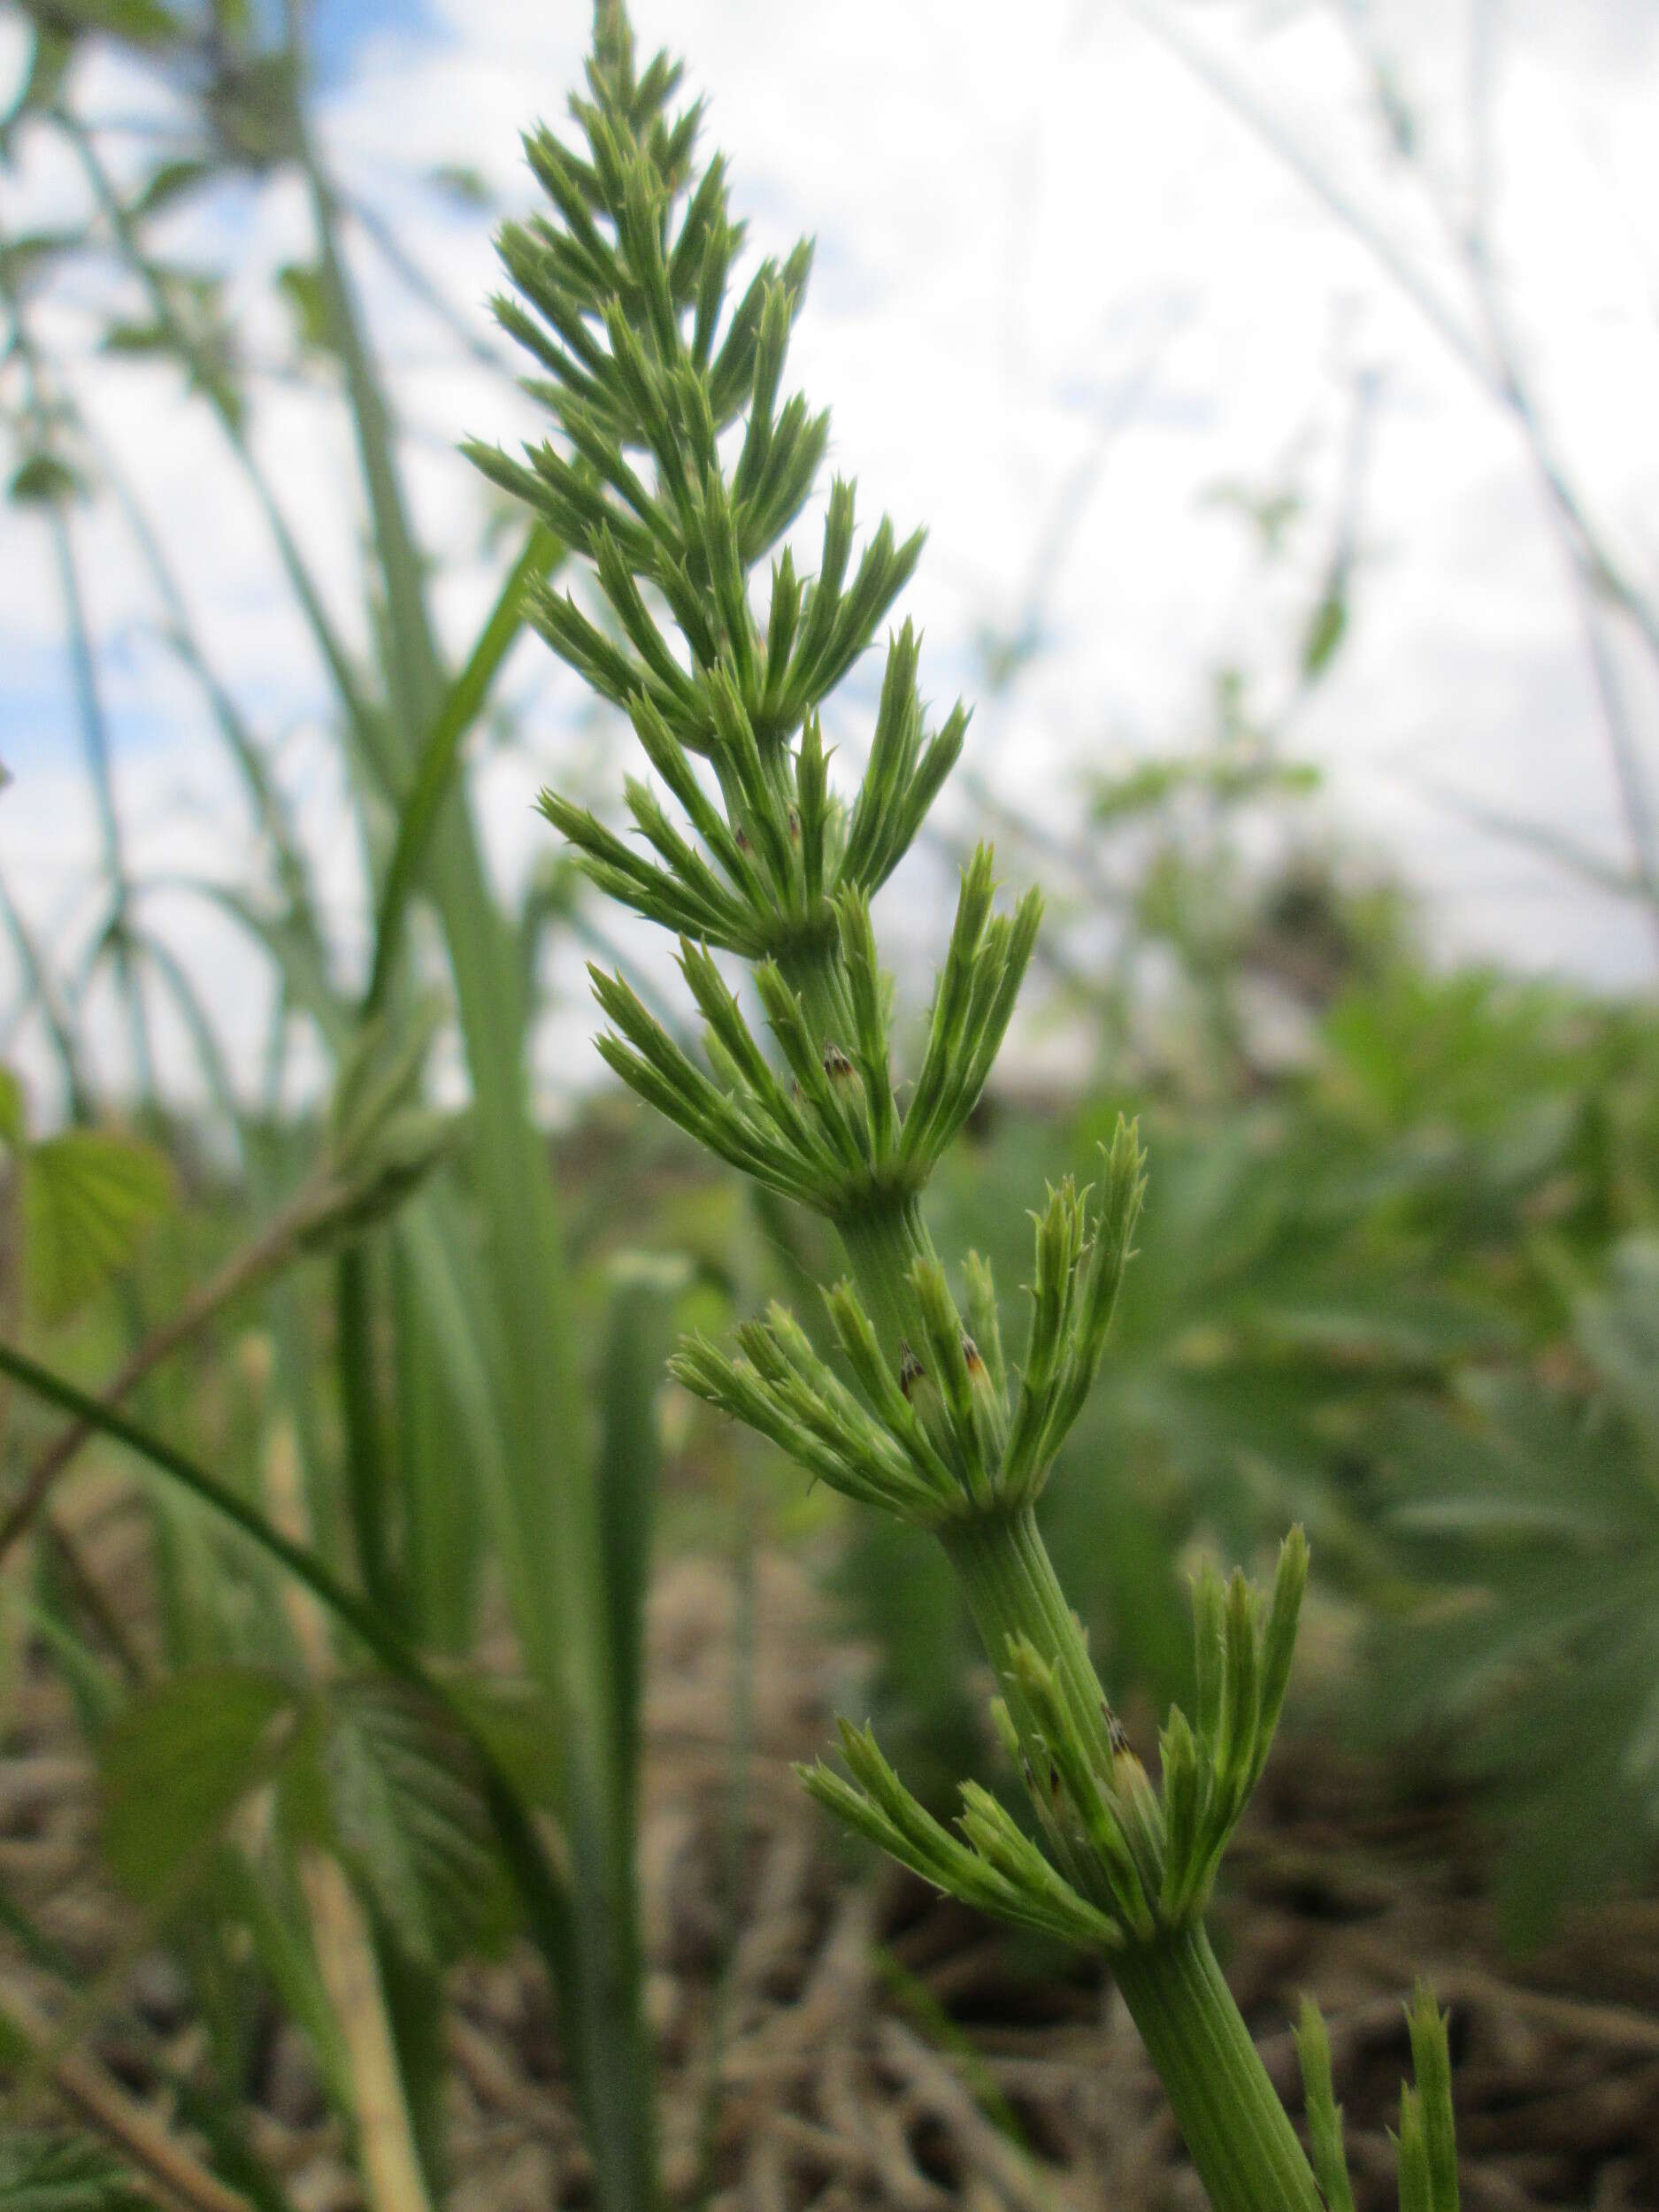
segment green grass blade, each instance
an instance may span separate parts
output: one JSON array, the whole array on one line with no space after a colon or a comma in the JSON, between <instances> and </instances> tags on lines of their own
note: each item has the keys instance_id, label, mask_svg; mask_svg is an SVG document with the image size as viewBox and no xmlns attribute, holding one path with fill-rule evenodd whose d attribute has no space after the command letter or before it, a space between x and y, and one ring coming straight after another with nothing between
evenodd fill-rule
<instances>
[{"instance_id":1,"label":"green grass blade","mask_svg":"<svg viewBox=\"0 0 1659 2212\"><path fill-rule=\"evenodd\" d=\"M389 1617L398 1615L398 1596L388 1519L390 1499L390 1459L375 1356L372 1240L349 1243L335 1261L335 1315L345 1440L346 1492L359 1572L373 1605Z\"/></svg>"},{"instance_id":2,"label":"green grass blade","mask_svg":"<svg viewBox=\"0 0 1659 2212\"><path fill-rule=\"evenodd\" d=\"M92 1118L91 1091L81 1064L79 1042L46 967L42 953L4 881L0 879L0 911L17 956L25 987L21 1000L9 1010L6 1037L0 1039L0 1055L9 1049L11 1034L32 1006L38 1006L49 1040L58 1063L72 1119L79 1124Z\"/></svg>"},{"instance_id":3,"label":"green grass blade","mask_svg":"<svg viewBox=\"0 0 1659 2212\"><path fill-rule=\"evenodd\" d=\"M629 1797L629 1831L637 1789L643 1662L643 1617L661 1445L655 1404L669 1348L669 1313L677 1271L636 1262L613 1294L600 1379L601 1431L599 1489L616 1690L617 1763Z\"/></svg>"},{"instance_id":4,"label":"green grass blade","mask_svg":"<svg viewBox=\"0 0 1659 2212\"><path fill-rule=\"evenodd\" d=\"M183 1454L88 1395L1 1340L0 1371L48 1402L122 1444L225 1518L304 1586L395 1674L438 1701L466 1734L480 1761L492 1820L532 1929L562 1987L576 1944L571 1900L486 1740L458 1700L453 1699L405 1641L308 1549L285 1536L241 1498Z\"/></svg>"},{"instance_id":5,"label":"green grass blade","mask_svg":"<svg viewBox=\"0 0 1659 2212\"><path fill-rule=\"evenodd\" d=\"M564 557L564 548L544 525L534 526L464 669L452 683L428 735L417 772L399 814L396 834L381 890L375 932L373 969L365 999L365 1014L373 1014L384 1004L396 964L407 910L442 802L456 772L462 742L480 711L491 683L523 626L526 587L549 575Z\"/></svg>"},{"instance_id":6,"label":"green grass blade","mask_svg":"<svg viewBox=\"0 0 1659 2212\"><path fill-rule=\"evenodd\" d=\"M424 1647L462 1658L472 1648L480 1555L479 1460L487 1452L498 1463L501 1450L490 1409L489 1389L461 1294L451 1287L434 1307L400 1224L391 1240L390 1271L399 1448L397 1481L402 1505L403 1547L399 1567L407 1628ZM438 1317L440 1311L454 1315L449 1327Z\"/></svg>"},{"instance_id":7,"label":"green grass blade","mask_svg":"<svg viewBox=\"0 0 1659 2212\"><path fill-rule=\"evenodd\" d=\"M58 1409L129 1448L228 1521L309 1589L342 1623L400 1677L434 1688L419 1660L368 1603L342 1584L316 1555L283 1535L242 1498L180 1451L5 1342L0 1340L0 1371Z\"/></svg>"},{"instance_id":8,"label":"green grass blade","mask_svg":"<svg viewBox=\"0 0 1659 2212\"><path fill-rule=\"evenodd\" d=\"M636 2212L657 2198L655 2131L628 1847L628 1793L617 1758L616 1694L601 1517L572 1346L558 1220L545 1145L531 1115L527 1079L528 1008L513 939L495 905L464 790L451 780L426 837L428 879L449 949L474 1102L476 1188L484 1218L489 1296L500 1337L505 1509L495 1532L525 1657L561 1714L565 1743L563 1815L577 1909L559 1985L566 2036L596 2168L597 2193L609 2212ZM422 593L422 568L403 496L388 411L337 250L332 192L310 148L303 145L334 344L345 374L380 566L390 657L387 684L410 768L422 733L434 728L446 687Z\"/></svg>"},{"instance_id":9,"label":"green grass blade","mask_svg":"<svg viewBox=\"0 0 1659 2212\"><path fill-rule=\"evenodd\" d=\"M100 210L109 223L122 260L144 289L150 307L172 347L213 410L265 520L281 563L340 701L357 765L382 789L388 783L386 737L381 720L365 695L342 637L328 615L323 595L304 561L270 484L258 465L240 419L227 400L214 366L181 321L160 272L144 250L132 216L104 168L88 129L65 110L59 114Z\"/></svg>"}]
</instances>

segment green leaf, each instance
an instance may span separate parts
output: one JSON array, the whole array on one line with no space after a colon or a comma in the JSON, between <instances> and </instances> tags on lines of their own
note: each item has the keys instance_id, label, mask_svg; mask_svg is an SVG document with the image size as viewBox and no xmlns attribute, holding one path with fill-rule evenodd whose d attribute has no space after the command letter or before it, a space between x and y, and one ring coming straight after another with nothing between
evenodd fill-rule
<instances>
[{"instance_id":1,"label":"green leaf","mask_svg":"<svg viewBox=\"0 0 1659 2212\"><path fill-rule=\"evenodd\" d=\"M1575 1333L1585 1354L1600 1374L1610 1395L1653 1450L1659 1453L1659 1236L1638 1233L1626 1237L1613 1249L1606 1289L1578 1301Z\"/></svg>"},{"instance_id":2,"label":"green leaf","mask_svg":"<svg viewBox=\"0 0 1659 2212\"><path fill-rule=\"evenodd\" d=\"M498 1899L499 1885L478 1754L453 1717L415 1690L376 1677L336 1685L328 1695L326 1731L319 1753L321 1806L334 1848L401 1948L419 1964L439 1969L464 1950Z\"/></svg>"},{"instance_id":3,"label":"green leaf","mask_svg":"<svg viewBox=\"0 0 1659 2212\"><path fill-rule=\"evenodd\" d=\"M352 2077L344 2036L324 1984L312 1939L313 1927L296 1868L269 1853L257 1861L240 1852L220 1855L212 1894L227 1924L244 1924L257 1958L280 2006L305 2037L317 2061L327 2097L342 2112L353 2109ZM314 1706L302 1724L302 1740L317 1718ZM290 1773L300 1757L297 1741L286 1770ZM242 2108L232 2108L242 2119Z\"/></svg>"},{"instance_id":4,"label":"green leaf","mask_svg":"<svg viewBox=\"0 0 1659 2212\"><path fill-rule=\"evenodd\" d=\"M165 324L158 320L133 321L122 320L110 324L105 329L102 342L102 350L110 354L143 357L153 356L175 356L179 350L174 335Z\"/></svg>"},{"instance_id":5,"label":"green leaf","mask_svg":"<svg viewBox=\"0 0 1659 2212\"><path fill-rule=\"evenodd\" d=\"M419 1105L429 1049L446 1010L437 995L430 995L405 1010L396 1026L383 1013L362 1023L343 1054L329 1112L328 1156L335 1172L349 1177L373 1166L376 1150L388 1126Z\"/></svg>"},{"instance_id":6,"label":"green leaf","mask_svg":"<svg viewBox=\"0 0 1659 2212\"><path fill-rule=\"evenodd\" d=\"M151 48L170 44L183 38L183 27L179 18L158 0L81 0L76 12L88 29L97 29L133 44Z\"/></svg>"},{"instance_id":7,"label":"green leaf","mask_svg":"<svg viewBox=\"0 0 1659 2212\"><path fill-rule=\"evenodd\" d=\"M1311 683L1318 680L1325 672L1341 644L1347 629L1348 610L1342 579L1333 580L1333 583L1312 613L1302 644L1301 659L1303 677Z\"/></svg>"},{"instance_id":8,"label":"green leaf","mask_svg":"<svg viewBox=\"0 0 1659 2212\"><path fill-rule=\"evenodd\" d=\"M423 1695L439 1701L444 1694L388 1622L334 1577L323 1562L265 1523L244 1499L163 1440L154 1437L0 1340L0 1370L70 1416L131 1448L273 1556L310 1590L386 1664L404 1678L421 1683ZM570 1893L534 1827L498 1770L485 1775L489 1817L531 1927L562 1989L567 1988L578 1931ZM303 1797L303 1765L297 1749L317 1732L310 1726L299 1734L284 1778ZM480 1771L494 1755L480 1741L471 1755Z\"/></svg>"},{"instance_id":9,"label":"green leaf","mask_svg":"<svg viewBox=\"0 0 1659 2212\"><path fill-rule=\"evenodd\" d=\"M313 265L289 263L279 270L276 281L291 315L296 341L303 351L319 353L332 351L333 339L322 273Z\"/></svg>"},{"instance_id":10,"label":"green leaf","mask_svg":"<svg viewBox=\"0 0 1659 2212\"><path fill-rule=\"evenodd\" d=\"M102 2145L85 2137L35 2131L17 2131L0 2138L0 2212L153 2212L153 2200L137 2187L122 2166Z\"/></svg>"},{"instance_id":11,"label":"green leaf","mask_svg":"<svg viewBox=\"0 0 1659 2212\"><path fill-rule=\"evenodd\" d=\"M16 1151L24 1144L27 1130L27 1107L22 1086L14 1071L0 1065L0 1141Z\"/></svg>"},{"instance_id":12,"label":"green leaf","mask_svg":"<svg viewBox=\"0 0 1659 2212\"><path fill-rule=\"evenodd\" d=\"M73 251L85 242L82 230L54 230L28 233L11 237L0 245L0 281L8 293L21 294L38 275L49 272L56 257Z\"/></svg>"},{"instance_id":13,"label":"green leaf","mask_svg":"<svg viewBox=\"0 0 1659 2212\"><path fill-rule=\"evenodd\" d=\"M73 52L73 36L59 26L36 26L28 71L9 123L27 113L41 111L51 106L62 88Z\"/></svg>"},{"instance_id":14,"label":"green leaf","mask_svg":"<svg viewBox=\"0 0 1659 2212\"><path fill-rule=\"evenodd\" d=\"M487 1751L523 1805L551 1809L557 1805L559 1771L558 1716L545 1691L530 1678L446 1671L442 1678L445 1697Z\"/></svg>"},{"instance_id":15,"label":"green leaf","mask_svg":"<svg viewBox=\"0 0 1659 2212\"><path fill-rule=\"evenodd\" d=\"M7 495L19 505L63 505L85 495L84 480L71 465L56 455L42 452L32 455L19 465L10 480Z\"/></svg>"},{"instance_id":16,"label":"green leaf","mask_svg":"<svg viewBox=\"0 0 1659 2212\"><path fill-rule=\"evenodd\" d=\"M200 185L210 180L213 174L211 165L202 158L190 157L165 161L152 172L130 211L135 219L157 214Z\"/></svg>"},{"instance_id":17,"label":"green leaf","mask_svg":"<svg viewBox=\"0 0 1659 2212\"><path fill-rule=\"evenodd\" d=\"M291 1743L299 1694L290 1680L272 1670L227 1664L183 1671L137 1700L111 1724L100 1747L102 1835L105 1857L119 1878L143 1901L157 1901L207 1852L250 1791L276 1773Z\"/></svg>"},{"instance_id":18,"label":"green leaf","mask_svg":"<svg viewBox=\"0 0 1659 2212\"><path fill-rule=\"evenodd\" d=\"M111 323L104 334L103 349L106 353L173 358L183 367L190 388L206 396L234 427L240 423L243 403L235 334L224 311L225 280L188 269L155 268L146 270L151 313L148 319Z\"/></svg>"},{"instance_id":19,"label":"green leaf","mask_svg":"<svg viewBox=\"0 0 1659 2212\"><path fill-rule=\"evenodd\" d=\"M256 173L300 151L296 140L297 84L295 57L278 42L262 52L250 50L250 41L233 69L221 70L206 87L204 106L216 142L230 162Z\"/></svg>"},{"instance_id":20,"label":"green leaf","mask_svg":"<svg viewBox=\"0 0 1659 2212\"><path fill-rule=\"evenodd\" d=\"M146 1144L107 1132L71 1129L31 1148L24 1187L25 1234L29 1283L35 1309L47 1325L58 1325L71 1317L104 1282L130 1263L144 1232L167 1207L172 1193L172 1172L164 1156Z\"/></svg>"},{"instance_id":21,"label":"green leaf","mask_svg":"<svg viewBox=\"0 0 1659 2212\"><path fill-rule=\"evenodd\" d=\"M384 1016L365 1021L345 1057L333 1106L326 1165L334 1184L329 1201L306 1232L306 1248L316 1250L354 1239L396 1212L437 1166L455 1133L447 1117L419 1102L426 1054L444 1009L434 1000L405 1013L402 1033L393 1039Z\"/></svg>"},{"instance_id":22,"label":"green leaf","mask_svg":"<svg viewBox=\"0 0 1659 2212\"><path fill-rule=\"evenodd\" d=\"M495 195L483 175L474 168L457 164L444 164L427 172L426 181L461 207L469 210L489 209L495 203Z\"/></svg>"}]
</instances>

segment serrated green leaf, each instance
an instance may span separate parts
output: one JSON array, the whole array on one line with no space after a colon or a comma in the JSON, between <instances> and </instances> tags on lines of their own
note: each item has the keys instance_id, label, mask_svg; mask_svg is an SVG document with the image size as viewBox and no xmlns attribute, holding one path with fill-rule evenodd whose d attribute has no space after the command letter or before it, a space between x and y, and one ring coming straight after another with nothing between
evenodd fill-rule
<instances>
[{"instance_id":1,"label":"serrated green leaf","mask_svg":"<svg viewBox=\"0 0 1659 2212\"><path fill-rule=\"evenodd\" d=\"M332 1845L397 1945L418 1964L439 1969L460 1952L494 1907L499 1884L476 1751L453 1719L414 1690L375 1678L338 1684L328 1694L326 1732L319 1755Z\"/></svg>"},{"instance_id":2,"label":"serrated green leaf","mask_svg":"<svg viewBox=\"0 0 1659 2212\"><path fill-rule=\"evenodd\" d=\"M104 1282L130 1263L143 1233L167 1208L173 1186L165 1157L148 1144L110 1132L71 1129L31 1148L25 1179L24 1207L27 1278L35 1306L43 1322L55 1326L71 1317Z\"/></svg>"},{"instance_id":3,"label":"serrated green leaf","mask_svg":"<svg viewBox=\"0 0 1659 2212\"><path fill-rule=\"evenodd\" d=\"M557 1713L542 1688L528 1678L492 1676L465 1671L444 1672L445 1696L481 1741L523 1804L551 1809L557 1805L560 1761Z\"/></svg>"},{"instance_id":4,"label":"serrated green leaf","mask_svg":"<svg viewBox=\"0 0 1659 2212\"><path fill-rule=\"evenodd\" d=\"M111 1724L100 1746L101 1830L105 1858L119 1878L142 1901L158 1900L216 1840L249 1793L275 1774L291 1744L300 1695L291 1680L270 1669L230 1665L183 1671L137 1700Z\"/></svg>"}]
</instances>

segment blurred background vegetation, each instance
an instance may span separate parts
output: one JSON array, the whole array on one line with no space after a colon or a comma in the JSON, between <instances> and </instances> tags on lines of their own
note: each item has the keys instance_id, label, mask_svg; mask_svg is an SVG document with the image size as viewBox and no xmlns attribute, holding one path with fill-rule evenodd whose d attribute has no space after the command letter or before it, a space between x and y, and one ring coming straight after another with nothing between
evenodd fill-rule
<instances>
[{"instance_id":1,"label":"blurred background vegetation","mask_svg":"<svg viewBox=\"0 0 1659 2212\"><path fill-rule=\"evenodd\" d=\"M527 1923L560 2006L603 2199L642 2203L654 2157L632 1841L638 1786L641 1610L652 1546L751 1570L757 1548L787 1547L832 1591L899 1764L940 1797L965 1772L997 1782L966 1622L923 1544L821 1496L657 1386L675 1325L716 1326L772 1293L817 1327L810 1225L755 1206L604 1091L576 986L600 928L549 839L518 866L491 849L502 790L523 796L553 760L610 794L610 738L517 655L516 590L562 549L542 534L506 544L480 494L437 496L405 417L412 377L364 302L442 357L471 418L452 434L517 419L484 316L332 168L319 125L340 33L328 17L227 0L29 0L7 32L12 106L0 125L7 566L60 672L44 738L32 673L6 710L17 790L0 797L4 1337L136 1425L126 1444L65 1426L14 1363L0 1489L0 1723L28 1749L27 1683L43 1670L65 1687L103 1792L99 1849L182 1974L205 2037L177 2103L214 2177L250 2204L288 2202L237 2124L251 2053L274 2007L299 2023L373 2203L438 2201L444 2181L444 1976ZM1041 711L1047 593L1100 455L1085 449L1040 537L1024 589L981 611L955 657L985 706L966 829L988 818L1005 875L1051 896L1041 1010L933 1196L951 1245L972 1242L1018 1283L1027 1251L1021 1195L1067 1171L1084 1179L1119 1110L1138 1112L1153 1189L1114 1352L1048 1494L1047 1529L1108 1679L1141 1731L1170 1696L1188 1697L1187 1574L1204 1555L1256 1561L1298 1517L1314 1542L1319 1662L1293 1724L1363 1745L1405 1792L1464 1792L1489 1840L1489 1886L1517 1947L1535 1944L1567 1909L1651 1885L1659 1845L1659 1016L1647 986L1544 975L1527 944L1509 961L1460 957L1407 855L1371 839L1301 734L1364 620L1368 426L1381 401L1364 374L1345 383L1334 495L1309 497L1296 452L1210 502L1242 546L1239 649L1192 672L1192 714L1125 756L1094 740L1022 775L1017 751ZM1563 458L1480 227L1366 11L1325 11L1394 186L1444 219L1438 260L1403 256L1215 49L1195 44L1189 10L1130 11L1410 298L1486 395L1535 480L1590 679L1582 723L1558 733L1563 782L1610 777L1610 834L1594 849L1523 798L1462 807L1465 831L1553 871L1554 897L1594 902L1635 943L1659 929L1652 749L1639 710L1659 670L1659 600ZM259 534L294 649L326 680L303 714L199 615L165 490L145 478L146 409L189 421L190 514ZM4 1920L62 2009L0 2004L12 2124L99 2014L119 2008L127 1957L88 1963L9 1895ZM160 698L228 796L135 860L129 814L153 818L145 718ZM86 809L96 846L43 899L16 813L42 780ZM256 296L235 265L250 196L286 194L302 250ZM419 180L434 219L483 239L492 187L451 165ZM20 2132L0 2157L86 2166L78 2204L126 2200L88 2144ZM303 419L337 480L326 515L303 504ZM104 2127L130 2169L166 2179L139 2131ZM323 1571L298 1589L249 1515ZM892 894L905 935L930 945L925 895ZM537 1856L538 1810L557 1816L558 1850Z\"/></svg>"}]
</instances>

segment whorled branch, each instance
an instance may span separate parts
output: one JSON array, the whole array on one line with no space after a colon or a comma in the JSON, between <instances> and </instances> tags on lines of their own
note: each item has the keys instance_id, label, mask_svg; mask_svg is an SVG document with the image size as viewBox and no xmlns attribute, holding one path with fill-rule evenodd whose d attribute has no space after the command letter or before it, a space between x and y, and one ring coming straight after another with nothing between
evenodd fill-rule
<instances>
[{"instance_id":1,"label":"whorled branch","mask_svg":"<svg viewBox=\"0 0 1659 2212\"><path fill-rule=\"evenodd\" d=\"M684 1386L774 1441L817 1479L938 1533L997 1675L996 1722L1031 1793L1035 1835L972 1785L954 1832L923 1810L864 1731L842 1730L848 1778L818 1766L805 1778L818 1798L927 1879L993 1914L1107 1954L1168 2089L1201 2176L1225 2212L1341 2212L1340 2138L1314 2030L1303 2024L1317 2165L1310 2167L1217 1969L1201 1920L1225 1847L1262 1771L1284 1699L1308 1559L1300 1530L1285 1541L1271 1595L1205 1571L1195 1588L1196 1714L1171 1713L1156 1787L1114 1720L1034 1524L1033 1505L1099 1369L1142 1200L1145 1167L1133 1128L1119 1124L1094 1196L1064 1182L1038 1216L1025 1354L1010 1366L989 1266L970 1254L956 1288L918 1205L932 1171L981 1097L1019 994L1041 917L1035 893L999 914L989 849L969 862L930 1017L910 1071L895 1073L890 983L879 968L869 903L912 842L963 745L965 710L929 724L910 626L890 638L864 775L849 794L833 784L819 709L879 633L922 546L880 521L856 557L853 485L831 485L816 574L800 574L791 545L827 448L827 417L784 392L789 342L811 263L807 244L733 284L742 242L719 157L696 168L697 108L670 112L680 72L660 56L637 74L624 13L610 4L570 144L542 128L525 142L548 206L500 237L511 292L495 308L535 364L526 387L549 408L554 434L516 459L475 446L480 466L589 557L590 596L541 593L531 618L596 692L624 708L676 815L648 784L624 780L631 836L553 793L543 805L599 889L678 933L682 975L704 1023L703 1064L667 1034L620 977L595 973L606 1062L642 1096L723 1159L835 1225L850 1272L827 1294L839 1367L780 1306L740 1329L734 1352L698 1338L680 1348L673 1371ZM1409 2212L1448 2212L1455 2200L1443 2026L1421 2005L1413 2016L1419 2085L1402 2110L1402 2179ZM719 962L745 962L763 1032Z\"/></svg>"}]
</instances>

